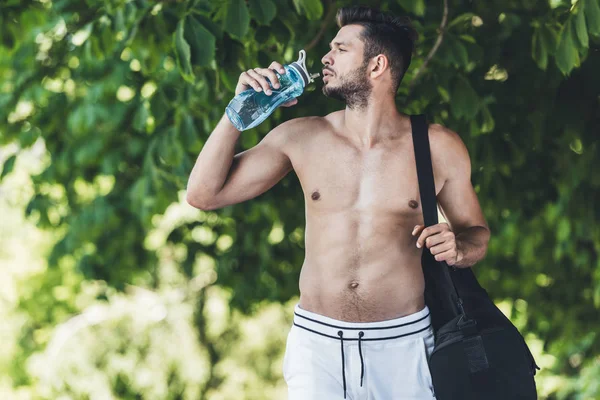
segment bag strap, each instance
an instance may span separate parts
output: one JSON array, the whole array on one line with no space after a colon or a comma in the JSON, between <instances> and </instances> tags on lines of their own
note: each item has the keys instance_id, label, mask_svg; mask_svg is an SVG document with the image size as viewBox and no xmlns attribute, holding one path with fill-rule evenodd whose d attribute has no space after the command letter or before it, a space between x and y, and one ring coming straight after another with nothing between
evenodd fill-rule
<instances>
[{"instance_id":1,"label":"bag strap","mask_svg":"<svg viewBox=\"0 0 600 400\"><path fill-rule=\"evenodd\" d=\"M437 203L431 157L428 130L428 126L425 115L410 115L417 173L425 227L438 224ZM462 313L466 317L462 301L450 273L448 264L445 262L437 262L430 252L428 248L424 246L423 250L425 259L431 262L432 267L437 271L426 271L426 277L434 273L437 280L441 280L443 285L448 289L452 286L453 290L447 295L459 309L454 309L457 315ZM424 262L423 269L427 268L427 262ZM441 276L440 278L437 269L441 270Z\"/></svg>"}]
</instances>

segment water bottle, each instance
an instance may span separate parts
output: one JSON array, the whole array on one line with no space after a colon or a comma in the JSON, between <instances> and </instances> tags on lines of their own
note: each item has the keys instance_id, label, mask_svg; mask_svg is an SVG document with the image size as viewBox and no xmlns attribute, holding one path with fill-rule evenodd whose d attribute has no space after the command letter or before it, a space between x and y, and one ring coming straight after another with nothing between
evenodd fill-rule
<instances>
[{"instance_id":1,"label":"water bottle","mask_svg":"<svg viewBox=\"0 0 600 400\"><path fill-rule=\"evenodd\" d=\"M306 51L300 50L298 60L288 65L284 65L285 74L274 71L278 78L280 85L279 89L274 89L271 83L266 77L272 92L270 96L262 92L258 92L251 88L240 93L233 98L226 108L226 114L234 126L240 131L250 129L260 124L279 106L301 95L306 85L314 81L314 79L320 75L319 73L309 74L305 65Z\"/></svg>"}]
</instances>

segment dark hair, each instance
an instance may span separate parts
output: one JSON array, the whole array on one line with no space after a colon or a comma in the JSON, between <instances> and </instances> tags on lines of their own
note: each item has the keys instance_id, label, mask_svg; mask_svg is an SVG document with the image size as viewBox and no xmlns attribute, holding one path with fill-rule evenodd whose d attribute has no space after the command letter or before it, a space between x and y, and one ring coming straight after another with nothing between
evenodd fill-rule
<instances>
[{"instance_id":1,"label":"dark hair","mask_svg":"<svg viewBox=\"0 0 600 400\"><path fill-rule=\"evenodd\" d=\"M364 27L360 37L364 43L364 62L379 54L387 55L389 62L394 92L395 94L406 71L410 64L415 42L418 36L408 17L399 17L388 14L376 9L365 6L351 6L340 8L337 13L336 20L339 28L352 24L357 24Z\"/></svg>"}]
</instances>

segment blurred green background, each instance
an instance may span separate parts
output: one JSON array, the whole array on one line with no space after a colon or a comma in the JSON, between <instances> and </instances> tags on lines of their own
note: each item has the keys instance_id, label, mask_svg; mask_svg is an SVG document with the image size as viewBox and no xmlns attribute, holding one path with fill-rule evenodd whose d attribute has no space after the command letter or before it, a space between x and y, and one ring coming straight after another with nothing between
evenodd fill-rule
<instances>
[{"instance_id":1,"label":"blurred green background","mask_svg":"<svg viewBox=\"0 0 600 400\"><path fill-rule=\"evenodd\" d=\"M338 31L333 18L338 7L359 2L323 0L84 0L1 0L0 11L0 399L286 399L281 369L284 346L298 292L297 279L304 255L304 203L298 178L292 173L270 191L246 203L206 212L194 209L184 202L186 181L196 157L232 97L239 74L248 68L295 61L301 48L306 49L309 70L318 72L329 42ZM399 15L410 15L420 35L414 60L397 94L397 105L404 113L427 113L430 119L459 132L472 157L472 180L492 232L488 256L473 268L483 286L521 330L542 369L536 376L541 399L600 399L600 154L600 6L598 0L514 0L464 1L387 0L367 2ZM319 81L290 109L278 109L265 123L240 135L238 152L254 146L271 128L293 117L328 114L344 105L321 94Z\"/></svg>"}]
</instances>

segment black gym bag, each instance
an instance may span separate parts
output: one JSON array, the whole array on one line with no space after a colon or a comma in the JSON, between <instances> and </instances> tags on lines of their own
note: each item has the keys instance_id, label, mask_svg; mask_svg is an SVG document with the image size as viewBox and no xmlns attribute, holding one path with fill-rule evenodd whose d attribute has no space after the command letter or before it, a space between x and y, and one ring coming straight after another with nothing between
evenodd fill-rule
<instances>
[{"instance_id":1,"label":"black gym bag","mask_svg":"<svg viewBox=\"0 0 600 400\"><path fill-rule=\"evenodd\" d=\"M450 268L446 262L437 262L427 247L423 247L422 264L425 280L425 301L430 311L435 337L435 347L428 361L437 400L526 400L537 399L534 376L538 367L523 337L511 322L496 306L478 282L471 268ZM438 224L437 205L431 160L427 123L423 115L411 116L411 122L418 178L425 226Z\"/></svg>"}]
</instances>

